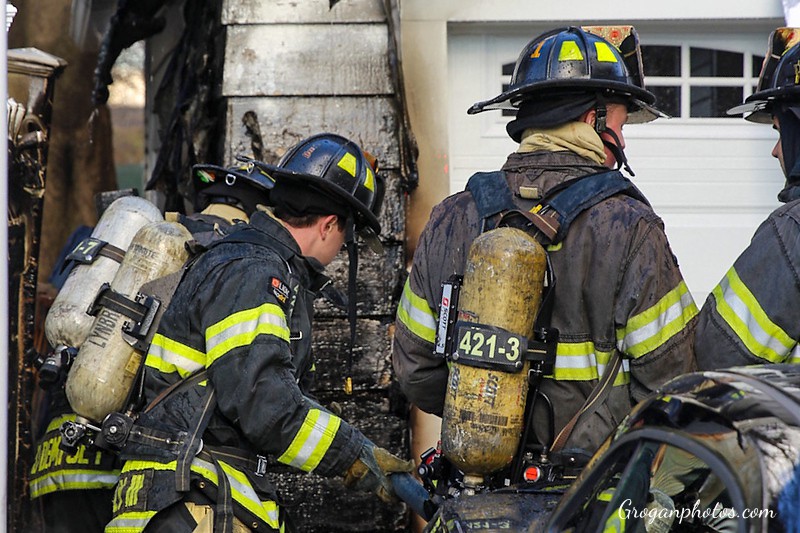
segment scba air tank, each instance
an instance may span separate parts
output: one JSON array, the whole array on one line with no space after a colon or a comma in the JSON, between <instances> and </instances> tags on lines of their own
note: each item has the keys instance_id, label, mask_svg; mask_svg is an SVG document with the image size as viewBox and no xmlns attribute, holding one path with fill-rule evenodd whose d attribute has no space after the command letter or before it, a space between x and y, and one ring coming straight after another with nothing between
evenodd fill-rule
<instances>
[{"instance_id":1,"label":"scba air tank","mask_svg":"<svg viewBox=\"0 0 800 533\"><path fill-rule=\"evenodd\" d=\"M100 305L89 334L80 349L67 378L66 391L70 405L77 414L98 423L109 413L123 408L136 375L142 362L143 354L132 346L132 340L122 329L129 318L105 305ZM143 284L178 271L189 257L184 244L193 237L184 226L176 223L163 221L146 225L137 232L119 269L110 285L113 292L134 301Z\"/></svg>"},{"instance_id":2,"label":"scba air tank","mask_svg":"<svg viewBox=\"0 0 800 533\"><path fill-rule=\"evenodd\" d=\"M127 195L112 202L100 218L89 239L82 241L70 255L85 262L75 266L57 295L46 317L45 328L46 336L51 346L56 347L61 345L79 348L90 332L94 319L87 312L102 285L111 281L119 268L122 257L137 231L148 223L164 220L157 207L143 198Z\"/></svg>"},{"instance_id":3,"label":"scba air tank","mask_svg":"<svg viewBox=\"0 0 800 533\"><path fill-rule=\"evenodd\" d=\"M523 428L528 385L527 376L530 363L524 360L528 337L532 335L542 293L546 266L546 252L534 238L519 229L502 227L484 233L475 240L470 248L459 303L454 336L454 349L445 400L441 435L443 454L465 474L465 480L480 480L510 464L518 447Z\"/></svg>"}]
</instances>

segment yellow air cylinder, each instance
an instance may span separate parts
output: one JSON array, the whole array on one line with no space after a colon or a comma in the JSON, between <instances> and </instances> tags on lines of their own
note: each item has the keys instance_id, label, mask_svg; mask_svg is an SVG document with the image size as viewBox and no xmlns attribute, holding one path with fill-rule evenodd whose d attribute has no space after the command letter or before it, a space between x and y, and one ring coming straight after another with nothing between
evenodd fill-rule
<instances>
[{"instance_id":1,"label":"yellow air cylinder","mask_svg":"<svg viewBox=\"0 0 800 533\"><path fill-rule=\"evenodd\" d=\"M480 479L510 464L518 447L524 425L524 411L528 389L527 375L530 364L523 359L526 347L518 337L531 337L541 298L546 267L546 252L534 238L518 228L501 227L479 235L470 248L458 308L458 320L454 337L455 355L450 368L442 422L442 450L445 456L470 479ZM476 361L484 367L474 366Z\"/></svg>"},{"instance_id":2,"label":"yellow air cylinder","mask_svg":"<svg viewBox=\"0 0 800 533\"><path fill-rule=\"evenodd\" d=\"M107 243L123 251L127 250L137 231L149 222L164 220L157 207L143 198L132 196L125 196L117 199L105 210L91 234L93 241L84 241L78 246L83 253L92 253L94 260L90 263L77 265L70 273L48 312L45 323L45 332L48 340L54 348L61 345L79 348L89 334L94 320L87 312L102 284L111 282L120 266L120 262L108 257L98 255L92 252L93 246L99 242Z\"/></svg>"},{"instance_id":3,"label":"yellow air cylinder","mask_svg":"<svg viewBox=\"0 0 800 533\"><path fill-rule=\"evenodd\" d=\"M66 393L71 407L78 415L99 423L109 413L123 408L136 375L141 364L143 355L128 342L121 328L129 318L102 305L95 318L90 332L80 349L67 378ZM171 222L163 221L148 224L137 232L120 267L111 283L111 290L133 300L144 283L178 271L189 257L184 244L193 237L184 226Z\"/></svg>"}]
</instances>

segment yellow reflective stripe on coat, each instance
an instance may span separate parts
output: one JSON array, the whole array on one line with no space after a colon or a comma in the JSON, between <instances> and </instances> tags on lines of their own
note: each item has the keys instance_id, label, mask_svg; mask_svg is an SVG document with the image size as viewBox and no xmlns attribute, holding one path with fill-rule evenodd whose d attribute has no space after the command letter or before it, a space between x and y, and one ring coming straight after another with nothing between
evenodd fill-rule
<instances>
[{"instance_id":1,"label":"yellow reflective stripe on coat","mask_svg":"<svg viewBox=\"0 0 800 533\"><path fill-rule=\"evenodd\" d=\"M755 297L740 278L733 266L720 283L712 292L715 298L717 311L751 353L759 357L775 363L784 362L788 356L795 356L794 348L797 343L777 325L772 322Z\"/></svg>"},{"instance_id":2,"label":"yellow reflective stripe on coat","mask_svg":"<svg viewBox=\"0 0 800 533\"><path fill-rule=\"evenodd\" d=\"M261 500L250 483L245 473L220 460L220 465L231 487L231 495L234 501L248 511L275 529L280 530L282 526L279 520L278 504L271 500ZM123 468L123 472L148 470L169 471L176 471L177 461L165 463L138 460L126 462ZM197 474L217 486L219 480L216 466L212 463L196 457L192 460L191 471ZM129 516L136 513L121 513L112 523ZM114 530L121 532L126 530Z\"/></svg>"},{"instance_id":3,"label":"yellow reflective stripe on coat","mask_svg":"<svg viewBox=\"0 0 800 533\"><path fill-rule=\"evenodd\" d=\"M104 533L139 533L143 531L149 521L157 514L156 511L142 511L140 512L130 512L121 514L110 521L105 528Z\"/></svg>"},{"instance_id":4,"label":"yellow reflective stripe on coat","mask_svg":"<svg viewBox=\"0 0 800 533\"><path fill-rule=\"evenodd\" d=\"M611 358L613 352L605 352L596 350L594 343L590 342L578 343L570 343L558 341L556 351L557 355L553 377L558 381L586 381L599 380ZM614 386L625 385L630 382L629 360L623 358L621 368L614 381Z\"/></svg>"},{"instance_id":5,"label":"yellow reflective stripe on coat","mask_svg":"<svg viewBox=\"0 0 800 533\"><path fill-rule=\"evenodd\" d=\"M641 313L631 318L625 326L617 330L618 349L630 357L637 358L658 348L686 327L690 320L698 314L698 310L685 282L681 281L678 286L669 292L653 306Z\"/></svg>"},{"instance_id":6,"label":"yellow reflective stripe on coat","mask_svg":"<svg viewBox=\"0 0 800 533\"><path fill-rule=\"evenodd\" d=\"M182 379L205 367L206 355L202 352L166 337L157 333L153 338L145 361L145 365L166 374L177 372Z\"/></svg>"},{"instance_id":7,"label":"yellow reflective stripe on coat","mask_svg":"<svg viewBox=\"0 0 800 533\"><path fill-rule=\"evenodd\" d=\"M206 339L207 361L206 366L210 366L214 361L234 348L249 345L258 335L272 335L289 343L290 332L287 325L285 313L277 304L265 303L258 307L234 313L217 323L207 328L205 335Z\"/></svg>"},{"instance_id":8,"label":"yellow reflective stripe on coat","mask_svg":"<svg viewBox=\"0 0 800 533\"><path fill-rule=\"evenodd\" d=\"M341 423L341 419L330 413L317 409L310 409L301 427L284 453L278 458L279 462L293 466L307 472L311 472L317 467L332 443Z\"/></svg>"},{"instance_id":9,"label":"yellow reflective stripe on coat","mask_svg":"<svg viewBox=\"0 0 800 533\"><path fill-rule=\"evenodd\" d=\"M785 362L792 364L800 364L800 344L795 344L795 345Z\"/></svg>"},{"instance_id":10,"label":"yellow reflective stripe on coat","mask_svg":"<svg viewBox=\"0 0 800 533\"><path fill-rule=\"evenodd\" d=\"M89 469L69 469L46 474L30 481L30 498L37 498L43 495L58 491L69 490L110 489L115 486L118 480L119 471L101 471Z\"/></svg>"},{"instance_id":11,"label":"yellow reflective stripe on coat","mask_svg":"<svg viewBox=\"0 0 800 533\"><path fill-rule=\"evenodd\" d=\"M261 501L244 473L220 460L219 463L229 482L233 499L251 513L265 522L273 529L279 529L279 516L277 503L273 501ZM201 475L218 486L218 479L217 470L214 464L196 457L192 463L191 470Z\"/></svg>"},{"instance_id":12,"label":"yellow reflective stripe on coat","mask_svg":"<svg viewBox=\"0 0 800 533\"><path fill-rule=\"evenodd\" d=\"M432 344L435 342L436 328L437 318L425 299L417 295L411 290L409 281L407 278L397 310L397 319L412 333L418 337Z\"/></svg>"}]
</instances>

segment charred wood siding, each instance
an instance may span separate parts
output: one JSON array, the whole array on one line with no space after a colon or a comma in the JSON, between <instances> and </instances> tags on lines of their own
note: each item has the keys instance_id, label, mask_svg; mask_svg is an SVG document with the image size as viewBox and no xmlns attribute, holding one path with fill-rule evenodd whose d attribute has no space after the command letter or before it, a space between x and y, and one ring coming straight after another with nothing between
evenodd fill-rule
<instances>
[{"instance_id":1,"label":"charred wood siding","mask_svg":"<svg viewBox=\"0 0 800 533\"><path fill-rule=\"evenodd\" d=\"M378 157L388 187L381 217L385 254L379 257L362 246L359 264L357 340L353 365L354 394L348 397L341 391L346 372L349 329L346 313L319 299L314 323L317 377L316 395L323 404L338 403L344 416L376 443L407 457L405 406L393 386L390 353L394 315L404 279L405 193L402 184L399 130L403 123L395 93L389 57L390 34L381 0L343 0L330 7L330 0L279 1L223 0L222 21L227 28L222 93L226 110L224 150L226 162L234 161L237 154L255 154L263 148L262 159L275 163L287 148L308 135L325 131L337 133L352 139ZM286 471L275 475L279 490L300 532L403 531L409 524L403 505L386 506L374 496L345 490L340 481ZM341 254L327 270L340 290L347 291L347 254Z\"/></svg>"}]
</instances>

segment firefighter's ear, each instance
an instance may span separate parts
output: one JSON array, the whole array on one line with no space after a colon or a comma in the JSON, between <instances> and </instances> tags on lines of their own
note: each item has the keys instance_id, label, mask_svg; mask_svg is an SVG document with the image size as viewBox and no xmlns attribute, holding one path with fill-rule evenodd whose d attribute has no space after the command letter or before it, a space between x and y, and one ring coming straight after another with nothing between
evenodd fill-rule
<instances>
[{"instance_id":1,"label":"firefighter's ear","mask_svg":"<svg viewBox=\"0 0 800 533\"><path fill-rule=\"evenodd\" d=\"M578 119L578 121L583 122L593 127L595 126L596 115L596 111L592 108L583 113Z\"/></svg>"},{"instance_id":2,"label":"firefighter's ear","mask_svg":"<svg viewBox=\"0 0 800 533\"><path fill-rule=\"evenodd\" d=\"M338 228L338 215L328 215L320 218L320 234L322 239L325 240L330 236L335 233Z\"/></svg>"}]
</instances>

